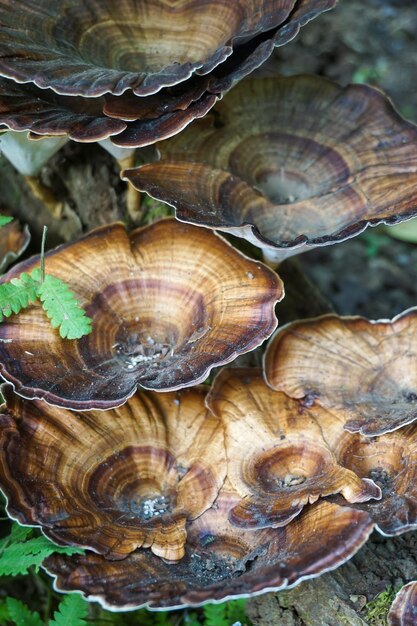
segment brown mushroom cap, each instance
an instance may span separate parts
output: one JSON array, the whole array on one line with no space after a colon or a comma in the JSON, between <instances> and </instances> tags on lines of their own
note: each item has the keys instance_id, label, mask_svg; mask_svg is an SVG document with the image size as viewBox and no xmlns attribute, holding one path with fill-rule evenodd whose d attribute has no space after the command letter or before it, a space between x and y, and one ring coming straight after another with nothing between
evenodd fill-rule
<instances>
[{"instance_id":1,"label":"brown mushroom cap","mask_svg":"<svg viewBox=\"0 0 417 626\"><path fill-rule=\"evenodd\" d=\"M362 480L353 472L339 465L324 436L334 420L333 414L319 407L310 408L282 393L271 390L264 382L260 370L242 369L224 369L217 375L207 400L209 408L224 422L226 433L226 453L228 461L228 479L242 499L230 512L230 522L244 528L261 528L284 526L299 514L306 504L315 502L319 498L340 492L348 502L360 502L381 497L381 490L369 479Z\"/></svg>"},{"instance_id":2,"label":"brown mushroom cap","mask_svg":"<svg viewBox=\"0 0 417 626\"><path fill-rule=\"evenodd\" d=\"M30 233L27 225L22 228L17 220L13 220L13 221L0 228L0 271L2 271L25 251L30 241Z\"/></svg>"},{"instance_id":3,"label":"brown mushroom cap","mask_svg":"<svg viewBox=\"0 0 417 626\"><path fill-rule=\"evenodd\" d=\"M223 63L237 49L241 56L249 56L244 44L250 43L250 53L256 57L248 65L258 65L268 57L275 45L281 45L295 36L302 25L320 13L334 6L336 0L237 0L231 4L220 0L183 0L173 3L167 0L122 0L115 13L112 0L66 0L52 4L46 0L23 0L16 6L7 0L0 0L0 19L2 26L0 37L0 73L19 82L32 82L42 88L51 88L58 93L70 95L99 96L107 93L122 94L128 89L141 96L153 94L163 87L174 85L187 79L194 73L207 74ZM252 67L248 67L245 73L251 72Z\"/></svg>"},{"instance_id":4,"label":"brown mushroom cap","mask_svg":"<svg viewBox=\"0 0 417 626\"><path fill-rule=\"evenodd\" d=\"M54 136L66 135L71 139L83 142L91 142L100 140L119 133L125 129L127 124L119 119L112 119L106 116L102 112L103 103L98 99L59 96L49 89L40 89L32 84L20 85L11 80L0 78L0 123L13 130L20 131L31 131L35 138L43 135Z\"/></svg>"},{"instance_id":5,"label":"brown mushroom cap","mask_svg":"<svg viewBox=\"0 0 417 626\"><path fill-rule=\"evenodd\" d=\"M3 377L13 383L18 394L30 398L43 398L53 404L80 409L109 408L122 404L140 384L145 388L168 391L195 384L205 379L212 367L229 362L239 354L254 349L272 333L277 323L274 311L275 303L283 297L282 283L277 275L261 263L249 260L220 237L209 231L182 224L173 219L167 219L128 234L122 224L109 225L96 229L75 243L64 245L46 255L46 272L66 281L92 320L92 333L78 340L65 341L51 325L40 305L36 304L0 323L0 365ZM38 256L16 266L1 280L6 281L39 265Z\"/></svg>"},{"instance_id":6,"label":"brown mushroom cap","mask_svg":"<svg viewBox=\"0 0 417 626\"><path fill-rule=\"evenodd\" d=\"M49 89L41 89L31 84L22 85L8 79L0 78L0 121L6 128L18 131L30 131L30 139L39 139L45 136L65 136L78 142L93 142L105 139L110 137L111 142L121 147L142 147L170 137L179 132L196 118L204 116L219 97L215 94L204 92L200 98L195 90L189 89L176 98L158 94L145 98L134 97L135 106L130 94L117 97L117 108L113 101L97 98L73 97L58 95ZM106 109L114 109L116 119L107 116ZM134 121L124 122L123 117Z\"/></svg>"},{"instance_id":7,"label":"brown mushroom cap","mask_svg":"<svg viewBox=\"0 0 417 626\"><path fill-rule=\"evenodd\" d=\"M417 309L410 309L391 320L373 322L359 317L339 317L335 315L328 315L313 319L294 322L280 329L269 343L265 357L265 373L267 381L274 389L282 391L294 398L303 398L327 408L345 412L345 429L351 432L359 432L368 436L380 435L403 426L417 419Z\"/></svg>"},{"instance_id":8,"label":"brown mushroom cap","mask_svg":"<svg viewBox=\"0 0 417 626\"><path fill-rule=\"evenodd\" d=\"M38 525L49 538L60 543L89 548L111 559L121 559L140 546L150 547L152 552L165 559L176 560L183 556L186 536L185 525L187 519L194 519L210 507L217 496L226 474L223 428L221 422L210 414L204 403L207 388L196 388L170 393L138 392L121 407L107 411L90 411L82 414L51 406L41 401L27 401L16 396L8 384L4 389L8 408L0 418L0 486L8 499L8 513L22 524Z\"/></svg>"},{"instance_id":9,"label":"brown mushroom cap","mask_svg":"<svg viewBox=\"0 0 417 626\"><path fill-rule=\"evenodd\" d=\"M381 488L382 498L378 501L373 500L362 504L352 504L351 506L367 511L371 516L379 532L386 536L395 536L411 530L417 529L417 425L413 424L406 427L378 437L367 438L357 433L353 434L343 431L341 425L339 433L339 440L334 449L337 460L342 466L351 470L358 476L372 480Z\"/></svg>"},{"instance_id":10,"label":"brown mushroom cap","mask_svg":"<svg viewBox=\"0 0 417 626\"><path fill-rule=\"evenodd\" d=\"M209 93L204 93L202 97L190 103L188 107L175 109L153 119L138 119L129 123L124 131L111 138L112 143L117 146L123 148L142 147L153 144L158 141L169 138L178 133L182 130L197 118L204 117L213 106L218 99L217 95ZM139 106L138 114L141 109ZM147 107L142 107L146 110Z\"/></svg>"},{"instance_id":11,"label":"brown mushroom cap","mask_svg":"<svg viewBox=\"0 0 417 626\"><path fill-rule=\"evenodd\" d=\"M268 256L279 260L310 247L338 242L361 232L370 224L399 222L416 214L415 190L417 183L417 127L401 118L384 95L374 88L355 84L344 88L322 77L301 75L294 77L273 77L249 79L242 82L217 104L213 115L195 123L180 135L160 145L161 161L125 171L124 176L137 188L175 207L180 220L230 232L248 239L265 250Z\"/></svg>"},{"instance_id":12,"label":"brown mushroom cap","mask_svg":"<svg viewBox=\"0 0 417 626\"><path fill-rule=\"evenodd\" d=\"M400 589L389 611L387 618L387 622L388 626L414 626L417 622L417 581L412 581Z\"/></svg>"},{"instance_id":13,"label":"brown mushroom cap","mask_svg":"<svg viewBox=\"0 0 417 626\"><path fill-rule=\"evenodd\" d=\"M68 591L79 590L90 600L96 600L106 608L116 610L137 608L144 606L153 609L182 607L188 605L198 605L227 598L259 594L287 587L337 567L347 560L364 544L372 530L372 522L367 514L326 502L317 503L304 511L299 517L286 527L255 532L242 530L232 526L227 520L228 512L237 502L236 494L223 491L213 507L189 525L185 557L177 563L168 564L145 550L135 552L123 561L107 561L98 555L90 554L67 557L58 554L48 558L43 565L56 579L56 589Z\"/></svg>"}]
</instances>

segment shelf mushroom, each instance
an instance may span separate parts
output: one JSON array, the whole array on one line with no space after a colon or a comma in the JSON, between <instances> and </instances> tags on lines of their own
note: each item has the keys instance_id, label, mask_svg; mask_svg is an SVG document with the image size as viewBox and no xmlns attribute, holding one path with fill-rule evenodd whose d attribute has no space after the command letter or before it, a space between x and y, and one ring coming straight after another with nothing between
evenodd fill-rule
<instances>
[{"instance_id":1,"label":"shelf mushroom","mask_svg":"<svg viewBox=\"0 0 417 626\"><path fill-rule=\"evenodd\" d=\"M417 215L415 192L417 181L417 127L401 118L387 98L377 89L363 85L351 85L344 88L320 76L254 78L243 81L226 96L205 119L197 121L180 135L158 145L161 161L126 170L122 176L138 189L175 207L178 220L221 230L247 239L262 249L265 259L274 265L288 257L316 246L337 243L362 232L368 225L395 223Z\"/></svg>"},{"instance_id":2,"label":"shelf mushroom","mask_svg":"<svg viewBox=\"0 0 417 626\"><path fill-rule=\"evenodd\" d=\"M365 510L373 518L376 530L385 536L396 536L417 529L417 425L413 424L378 437L366 437L357 433L350 433L343 430L343 421L339 426L339 433L334 432L337 428L333 423L334 452L339 464L353 472L359 477L373 480L381 490L382 496L378 501L370 500L362 504L354 503L349 506Z\"/></svg>"},{"instance_id":3,"label":"shelf mushroom","mask_svg":"<svg viewBox=\"0 0 417 626\"><path fill-rule=\"evenodd\" d=\"M113 610L130 610L144 606L151 609L181 608L237 597L255 595L288 587L336 568L349 559L366 541L373 527L368 514L325 502L315 503L286 527L256 531L243 531L227 522L229 510L238 503L239 497L229 485L225 485L212 508L195 520L189 523L185 557L176 563L168 564L147 550L137 551L122 561L109 561L98 555L89 553L68 558L54 555L44 561L43 567L56 578L55 587L62 591L81 591L87 599L97 601L105 608Z\"/></svg>"},{"instance_id":4,"label":"shelf mushroom","mask_svg":"<svg viewBox=\"0 0 417 626\"><path fill-rule=\"evenodd\" d=\"M338 463L331 446L324 438L334 419L333 415L320 407L310 407L279 392L275 392L264 383L260 369L222 369L215 379L207 399L208 406L224 423L226 435L226 454L228 461L228 478L241 499L230 512L230 523L243 528L260 528L284 526L300 513L305 505L314 502L323 496L341 493L348 502L363 502L373 498L380 499L381 490L368 478L362 479Z\"/></svg>"},{"instance_id":5,"label":"shelf mushroom","mask_svg":"<svg viewBox=\"0 0 417 626\"><path fill-rule=\"evenodd\" d=\"M89 411L82 414L51 406L44 402L24 400L13 393L9 384L2 387L7 402L0 416L0 487L8 500L7 509L10 516L25 525L38 525L48 537L60 544L81 546L93 550L109 559L122 559L142 545L164 559L174 561L183 557L186 538L185 521L196 518L212 505L223 483L226 473L223 427L220 420L211 415L204 404L207 387L203 386L171 393L138 392L121 407L107 411Z\"/></svg>"},{"instance_id":6,"label":"shelf mushroom","mask_svg":"<svg viewBox=\"0 0 417 626\"><path fill-rule=\"evenodd\" d=\"M100 96L113 95L123 103L125 94L129 113L111 98L105 108L106 115L131 121L127 128L113 140L118 146L135 147L148 144L176 133L196 117L204 115L224 91L267 59L275 46L283 45L295 37L301 27L321 13L334 7L337 0L241 0L231 3L220 1L185 0L173 4L167 0L125 0L116 15L111 0L65 0L59 4L44 0L22 0L17 7L4 0L0 4L0 75L15 82L16 90L25 93L26 83L42 101L42 92L52 91L71 100L77 97L101 107ZM14 103L9 101L9 115L14 115ZM154 107L156 93L162 102Z\"/></svg>"},{"instance_id":7,"label":"shelf mushroom","mask_svg":"<svg viewBox=\"0 0 417 626\"><path fill-rule=\"evenodd\" d=\"M282 283L277 275L261 263L246 258L217 234L170 219L166 219L128 234L123 224L119 223L98 228L75 243L64 245L45 255L46 272L66 281L92 321L92 333L73 341L63 340L46 318L40 304L35 304L0 324L0 366L2 376L14 385L17 393L28 398L42 398L53 404L76 409L111 408L122 404L139 386L160 391L174 390L203 381L213 367L232 361L238 355L252 350L270 336L277 324L274 307L284 297ZM38 266L40 257L34 257L13 268L1 281L7 281Z\"/></svg>"},{"instance_id":8,"label":"shelf mushroom","mask_svg":"<svg viewBox=\"0 0 417 626\"><path fill-rule=\"evenodd\" d=\"M387 622L388 626L415 626L417 619L417 581L412 581L400 589L395 598L392 604L387 617Z\"/></svg>"},{"instance_id":9,"label":"shelf mushroom","mask_svg":"<svg viewBox=\"0 0 417 626\"><path fill-rule=\"evenodd\" d=\"M341 317L334 315L326 315L318 318L293 322L281 328L270 341L265 356L265 376L269 385L293 398L302 399L306 402L315 403L330 410L337 410L339 415L344 414L345 429L351 432L358 432L366 436L378 436L402 427L417 419L417 309L409 309L391 320L370 321L360 317Z\"/></svg>"}]
</instances>

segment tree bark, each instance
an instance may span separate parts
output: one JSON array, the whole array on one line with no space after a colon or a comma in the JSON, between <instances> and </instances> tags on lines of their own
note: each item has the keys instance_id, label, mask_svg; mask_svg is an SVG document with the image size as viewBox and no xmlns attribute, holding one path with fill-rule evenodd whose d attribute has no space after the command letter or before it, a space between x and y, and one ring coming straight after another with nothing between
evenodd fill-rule
<instances>
[{"instance_id":1,"label":"tree bark","mask_svg":"<svg viewBox=\"0 0 417 626\"><path fill-rule=\"evenodd\" d=\"M284 590L275 594L267 594L251 599L247 608L247 613L254 626L356 626L385 625L385 618L382 614L378 621L366 620L368 609L366 605L380 593L390 588L397 589L410 580L417 579L417 533L410 532L396 538L385 538L375 533L363 548L347 563L333 572L325 574L321 577L304 582L290 590ZM386 613L389 608L389 603L386 607Z\"/></svg>"}]
</instances>

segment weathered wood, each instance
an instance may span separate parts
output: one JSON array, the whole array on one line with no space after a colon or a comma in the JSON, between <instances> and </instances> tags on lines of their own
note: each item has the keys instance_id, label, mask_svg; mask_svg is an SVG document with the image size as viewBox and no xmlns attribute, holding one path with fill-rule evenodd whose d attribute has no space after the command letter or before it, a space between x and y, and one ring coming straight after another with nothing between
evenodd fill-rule
<instances>
[{"instance_id":1,"label":"weathered wood","mask_svg":"<svg viewBox=\"0 0 417 626\"><path fill-rule=\"evenodd\" d=\"M255 626L367 626L372 623L365 619L367 612L366 604L373 600L378 594L389 588L397 588L409 581L417 578L417 533L409 533L397 538L384 538L374 533L372 538L358 553L352 560L333 572L316 579L306 581L293 589L275 594L268 594L254 598L248 604L248 615Z\"/></svg>"}]
</instances>

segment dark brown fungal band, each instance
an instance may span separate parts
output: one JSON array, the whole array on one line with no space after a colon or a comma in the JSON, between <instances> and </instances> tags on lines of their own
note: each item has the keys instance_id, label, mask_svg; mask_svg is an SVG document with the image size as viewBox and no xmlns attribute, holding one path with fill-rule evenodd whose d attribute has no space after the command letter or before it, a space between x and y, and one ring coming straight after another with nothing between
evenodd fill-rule
<instances>
[{"instance_id":1,"label":"dark brown fungal band","mask_svg":"<svg viewBox=\"0 0 417 626\"><path fill-rule=\"evenodd\" d=\"M9 79L0 78L0 123L4 125L9 129L17 131L29 131L35 136L57 136L66 135L71 139L82 142L91 142L100 140L119 133L125 129L127 124L121 120L109 118L102 113L102 104L99 99L87 99L79 97L69 97L59 96L49 89L41 89L31 84L20 85Z\"/></svg>"},{"instance_id":2,"label":"dark brown fungal band","mask_svg":"<svg viewBox=\"0 0 417 626\"><path fill-rule=\"evenodd\" d=\"M332 315L292 323L279 330L269 343L265 357L265 373L268 384L294 398L316 403L331 410L336 410L348 432L359 432L366 436L378 436L402 427L417 419L417 309L410 309L391 320L373 322L359 317L340 317Z\"/></svg>"},{"instance_id":3,"label":"dark brown fungal band","mask_svg":"<svg viewBox=\"0 0 417 626\"><path fill-rule=\"evenodd\" d=\"M158 141L169 138L178 133L192 122L194 119L204 117L213 106L218 99L217 95L205 93L201 98L191 103L188 107L163 114L155 119L136 120L129 123L124 131L110 140L118 147L126 148L137 147L142 147L153 144Z\"/></svg>"},{"instance_id":4,"label":"dark brown fungal band","mask_svg":"<svg viewBox=\"0 0 417 626\"><path fill-rule=\"evenodd\" d=\"M414 626L417 622L417 581L412 581L400 589L396 596L387 616L387 622L388 626Z\"/></svg>"},{"instance_id":5,"label":"dark brown fungal band","mask_svg":"<svg viewBox=\"0 0 417 626\"><path fill-rule=\"evenodd\" d=\"M218 236L208 231L167 219L128 234L122 224L109 225L96 229L75 243L64 245L46 254L46 272L66 281L92 320L92 333L78 340L63 340L49 322L39 303L29 307L16 316L11 316L0 325L0 362L2 376L14 385L16 392L26 398L42 398L53 404L75 409L110 408L120 405L140 386L161 391L173 390L193 385L205 379L212 367L229 362L239 354L252 350L270 336L277 324L273 307L283 296L283 286L278 276L261 263L249 260ZM1 280L6 281L39 265L39 256L13 267Z\"/></svg>"},{"instance_id":6,"label":"dark brown fungal band","mask_svg":"<svg viewBox=\"0 0 417 626\"><path fill-rule=\"evenodd\" d=\"M146 550L137 551L122 561L108 561L98 555L90 554L65 557L54 555L44 562L45 569L56 578L55 585L59 591L80 591L90 600L96 600L109 610L128 610L145 606L151 609L174 608L194 606L235 597L255 595L288 587L337 567L347 560L364 544L372 530L373 524L366 513L323 502L311 506L289 525L283 528L247 532L232 526L227 520L229 511L236 503L236 495L223 492L211 509L189 524L185 557L180 562L169 565Z\"/></svg>"},{"instance_id":7,"label":"dark brown fungal band","mask_svg":"<svg viewBox=\"0 0 417 626\"><path fill-rule=\"evenodd\" d=\"M224 82L224 88L230 87L231 75L237 80L262 63L271 53L275 45L281 45L294 37L302 25L335 5L335 0L237 0L231 4L220 0L180 0L174 3L164 0L124 0L119 4L116 16L111 0L64 1L52 4L46 0L23 0L16 5L8 0L1 0L0 5L0 19L2 26L0 37L0 73L21 83L31 82L42 88L50 88L61 94L91 96L95 97L108 93L121 96L128 89L143 97L186 80L194 73L206 75L220 66L222 72L215 78ZM230 69L227 61L233 59Z\"/></svg>"},{"instance_id":8,"label":"dark brown fungal band","mask_svg":"<svg viewBox=\"0 0 417 626\"><path fill-rule=\"evenodd\" d=\"M269 388L263 380L261 371L254 369L234 369L224 369L217 375L207 399L209 408L224 422L226 435L226 454L228 461L228 478L241 499L230 512L231 523L242 528L263 528L284 526L301 513L304 506L324 496L341 493L347 502L362 502L375 498L380 500L381 490L367 476L364 480L337 460L333 450L326 438L326 433L334 429L335 416L318 406L309 407Z\"/></svg>"},{"instance_id":9,"label":"dark brown fungal band","mask_svg":"<svg viewBox=\"0 0 417 626\"><path fill-rule=\"evenodd\" d=\"M0 487L8 499L7 509L10 516L23 524L38 525L48 537L60 544L81 546L102 554L109 559L123 559L131 552L143 546L167 560L179 560L184 554L187 520L196 518L212 505L223 483L226 472L223 426L205 407L206 388L199 387L171 393L138 392L121 407L107 411L89 411L82 414L51 406L44 402L24 400L12 392L10 385L3 386L7 407L0 416Z\"/></svg>"},{"instance_id":10,"label":"dark brown fungal band","mask_svg":"<svg viewBox=\"0 0 417 626\"><path fill-rule=\"evenodd\" d=\"M270 259L279 261L306 248L338 242L362 232L368 225L396 223L416 214L415 188L417 183L417 128L400 117L388 99L379 90L363 85L351 85L344 88L324 78L304 75L295 77L270 77L244 80L216 105L213 114L195 123L180 135L160 145L161 161L125 171L125 176L134 186L175 207L178 219L211 228L217 228L246 238L262 248Z\"/></svg>"}]
</instances>

